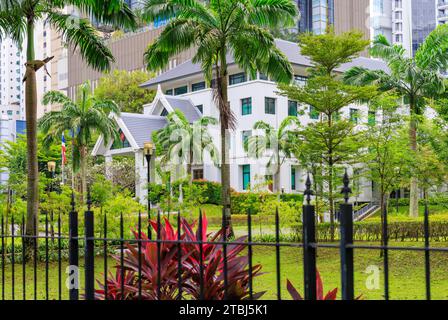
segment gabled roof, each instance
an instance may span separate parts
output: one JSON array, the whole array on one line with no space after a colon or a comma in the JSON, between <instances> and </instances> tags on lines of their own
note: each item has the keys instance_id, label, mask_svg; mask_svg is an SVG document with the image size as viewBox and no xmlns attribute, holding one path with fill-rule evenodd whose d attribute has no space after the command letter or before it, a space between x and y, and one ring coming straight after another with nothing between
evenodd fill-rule
<instances>
[{"instance_id":1,"label":"gabled roof","mask_svg":"<svg viewBox=\"0 0 448 320\"><path fill-rule=\"evenodd\" d=\"M197 74L201 74L202 70L200 64L194 64L191 59L190 59L170 70L142 84L141 87L153 87L159 84L174 80L183 78ZM276 46L286 55L291 64L299 66L309 67L313 66L307 57L300 54L300 49L297 43L279 39L275 39ZM354 66L361 66L373 70L378 70L388 71L387 65L379 60L371 59L363 57L358 57L351 62L343 65L336 70L340 72L344 72ZM228 54L227 59L229 65L235 64L234 58Z\"/></svg>"},{"instance_id":2,"label":"gabled roof","mask_svg":"<svg viewBox=\"0 0 448 320\"><path fill-rule=\"evenodd\" d=\"M129 131L133 138L139 148L143 148L145 142L151 141L151 132L161 129L166 126L167 122L166 118L161 116L144 115L140 114L126 113L122 113L121 118L123 122Z\"/></svg>"},{"instance_id":3,"label":"gabled roof","mask_svg":"<svg viewBox=\"0 0 448 320\"><path fill-rule=\"evenodd\" d=\"M174 112L176 109L181 111L186 117L190 123L192 123L200 119L202 115L199 110L195 107L194 103L187 97L182 97L167 95L164 94L160 86L158 86L156 95L152 103L151 102L150 114L155 114L155 111L159 103L166 109L168 113Z\"/></svg>"}]
</instances>

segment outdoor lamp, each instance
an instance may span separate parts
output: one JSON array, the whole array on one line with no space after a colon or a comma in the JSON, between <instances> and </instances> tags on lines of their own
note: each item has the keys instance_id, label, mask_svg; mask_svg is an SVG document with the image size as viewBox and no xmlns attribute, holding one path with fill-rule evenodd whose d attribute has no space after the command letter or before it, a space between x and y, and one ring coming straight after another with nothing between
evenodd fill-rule
<instances>
[{"instance_id":1,"label":"outdoor lamp","mask_svg":"<svg viewBox=\"0 0 448 320\"><path fill-rule=\"evenodd\" d=\"M47 164L48 170L49 172L54 173L56 168L56 162L54 161L49 161Z\"/></svg>"},{"instance_id":2,"label":"outdoor lamp","mask_svg":"<svg viewBox=\"0 0 448 320\"><path fill-rule=\"evenodd\" d=\"M154 144L151 142L145 142L144 145L144 153L146 157L149 156L151 156L153 154Z\"/></svg>"}]
</instances>

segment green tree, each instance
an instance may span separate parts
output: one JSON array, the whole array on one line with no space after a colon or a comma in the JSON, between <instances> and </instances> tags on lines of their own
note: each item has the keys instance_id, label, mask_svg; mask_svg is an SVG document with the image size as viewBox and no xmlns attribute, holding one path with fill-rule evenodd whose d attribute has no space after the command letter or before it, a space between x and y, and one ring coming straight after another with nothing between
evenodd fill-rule
<instances>
[{"instance_id":1,"label":"green tree","mask_svg":"<svg viewBox=\"0 0 448 320\"><path fill-rule=\"evenodd\" d=\"M399 45L391 45L382 34L377 37L369 50L372 57L379 58L386 62L391 72L386 72L379 70L371 70L361 67L354 67L345 73L344 78L346 82L355 85L368 85L374 83L378 85L380 90L387 91L393 90L403 98L405 104L409 106L410 115L409 142L411 150L416 152L418 148L417 143L417 130L419 120L424 114L427 103L427 98L434 98L445 92L445 86L443 72L448 68L448 25L440 25L430 34L416 52L414 57L408 57L404 48ZM411 217L418 217L418 206L419 190L417 177L413 175L410 182L410 204L409 213Z\"/></svg>"},{"instance_id":2,"label":"green tree","mask_svg":"<svg viewBox=\"0 0 448 320\"><path fill-rule=\"evenodd\" d=\"M167 115L168 125L160 130L153 132L153 140L156 146L156 154L161 157L160 160L162 165L167 166L173 165L176 166L185 163L187 164L187 172L190 177L190 183L192 180L192 171L193 165L203 164L203 155L204 151L208 152L216 164L218 161L218 153L211 136L208 131L208 126L217 124L217 120L212 117L203 117L192 124L179 109L176 110Z\"/></svg>"},{"instance_id":3,"label":"green tree","mask_svg":"<svg viewBox=\"0 0 448 320\"><path fill-rule=\"evenodd\" d=\"M95 89L94 93L97 98L103 100L114 100L120 108L122 112L142 113L143 109L143 105L153 100L155 94L154 92L140 87L140 85L150 79L151 75L147 72L139 70L130 72L125 70L114 70L113 72L100 79L98 85Z\"/></svg>"},{"instance_id":4,"label":"green tree","mask_svg":"<svg viewBox=\"0 0 448 320\"><path fill-rule=\"evenodd\" d=\"M313 66L308 70L310 76L305 86L291 85L280 85L281 93L300 103L311 106L318 112L322 114L320 121L310 124L298 132L301 142L306 145L306 149L315 158L319 155L322 159L322 179L326 186L330 217L332 240L334 236L334 224L336 189L336 180L340 174L335 171L336 167L346 164L353 160L359 149L359 133L355 133L354 129L356 125L355 121L342 120L339 114L342 108L362 100L367 100L376 94L375 87L361 87L344 84L336 70L341 64L351 62L367 46L368 41L363 40L363 33L356 31L351 31L336 35L332 29L328 29L328 33L320 35L306 34L300 36L299 43L302 54L309 57Z\"/></svg>"},{"instance_id":5,"label":"green tree","mask_svg":"<svg viewBox=\"0 0 448 320\"><path fill-rule=\"evenodd\" d=\"M216 83L214 93L216 103L220 113L221 147L221 177L225 227L230 226L230 191L229 130L235 129L236 121L228 101L228 54L233 54L236 64L255 78L258 70L277 82L290 82L293 74L292 69L287 59L275 45L274 39L267 27L291 26L297 13L297 5L291 0L237 0L225 1L213 0L205 2L195 0L189 1L165 0L146 0L146 16L151 19L164 18L175 13L175 17L167 25L160 35L149 47L145 53L145 59L148 66L151 70L161 69L167 65L170 57L186 49L196 47L196 53L193 59L193 63L200 63L206 80L209 84L213 77Z\"/></svg>"},{"instance_id":6,"label":"green tree","mask_svg":"<svg viewBox=\"0 0 448 320\"><path fill-rule=\"evenodd\" d=\"M263 131L263 135L252 135L247 141L244 147L249 152L249 156L254 156L258 158L262 157L266 151L271 150L272 154L268 161L267 165L268 171L274 176L274 189L278 194L281 190L281 186L280 173L281 167L285 160L292 157L292 151L294 150L296 139L295 133L291 130L292 128L297 129L300 125L298 118L294 116L289 116L281 122L278 130L273 127L269 124L263 121L258 121L254 124L253 129Z\"/></svg>"},{"instance_id":7,"label":"green tree","mask_svg":"<svg viewBox=\"0 0 448 320\"><path fill-rule=\"evenodd\" d=\"M87 15L93 17L99 22L132 28L135 24L135 17L124 0L92 0L80 1L60 0L56 1L44 0L40 1L30 0L1 0L0 5L0 38L9 37L20 46L26 42L27 57L25 79L25 93L27 149L27 171L28 175L27 186L27 213L26 234L34 235L38 227L33 224L37 221L38 203L38 181L39 177L37 155L37 103L36 72L45 66L53 57L48 57L42 60L37 60L35 56L35 27L38 22L44 20L61 35L65 43L79 49L81 55L89 65L98 70L103 71L109 69L111 64L114 60L111 52L105 45L96 31L87 19L81 19L77 16L70 14L65 14L61 12L66 6L74 6Z\"/></svg>"},{"instance_id":8,"label":"green tree","mask_svg":"<svg viewBox=\"0 0 448 320\"><path fill-rule=\"evenodd\" d=\"M112 139L117 138L118 134L115 121L109 117L110 111L118 115L120 111L118 106L112 100L100 100L91 94L90 83L84 83L80 88L80 99L73 101L63 94L57 91L50 91L45 94L43 100L44 105L55 103L62 105L61 110L48 112L40 119L38 125L41 131L47 135L45 139L46 145L50 145L55 139L59 139L65 131L70 130L74 138L73 161L72 165L74 173L80 170L82 183L81 194L83 196L87 189L87 167L88 147L92 140L95 133L98 133L102 135L106 144Z\"/></svg>"}]
</instances>

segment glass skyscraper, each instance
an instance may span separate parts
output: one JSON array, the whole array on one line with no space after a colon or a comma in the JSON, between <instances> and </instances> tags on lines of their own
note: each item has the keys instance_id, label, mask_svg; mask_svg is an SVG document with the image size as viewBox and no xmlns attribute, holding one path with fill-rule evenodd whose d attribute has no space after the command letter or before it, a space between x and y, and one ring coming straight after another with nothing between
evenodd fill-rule
<instances>
[{"instance_id":1,"label":"glass skyscraper","mask_svg":"<svg viewBox=\"0 0 448 320\"><path fill-rule=\"evenodd\" d=\"M424 41L431 31L435 29L437 23L436 19L435 0L412 0L412 50L414 55L419 47Z\"/></svg>"},{"instance_id":2,"label":"glass skyscraper","mask_svg":"<svg viewBox=\"0 0 448 320\"><path fill-rule=\"evenodd\" d=\"M298 0L297 2L301 17L298 24L298 28L299 32L309 32L311 31L316 34L320 34L324 33L328 25L332 25L334 22L334 0Z\"/></svg>"}]
</instances>

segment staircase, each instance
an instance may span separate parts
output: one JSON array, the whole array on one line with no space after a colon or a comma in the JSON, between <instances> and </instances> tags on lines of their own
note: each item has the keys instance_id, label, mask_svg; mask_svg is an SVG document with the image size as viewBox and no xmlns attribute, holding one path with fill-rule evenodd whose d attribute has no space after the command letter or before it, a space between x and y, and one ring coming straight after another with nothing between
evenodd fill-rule
<instances>
[{"instance_id":1,"label":"staircase","mask_svg":"<svg viewBox=\"0 0 448 320\"><path fill-rule=\"evenodd\" d=\"M365 206L359 210L354 212L353 214L353 218L355 222L357 221L361 221L366 219L373 215L380 210L380 206L374 203L370 203L366 206Z\"/></svg>"}]
</instances>

